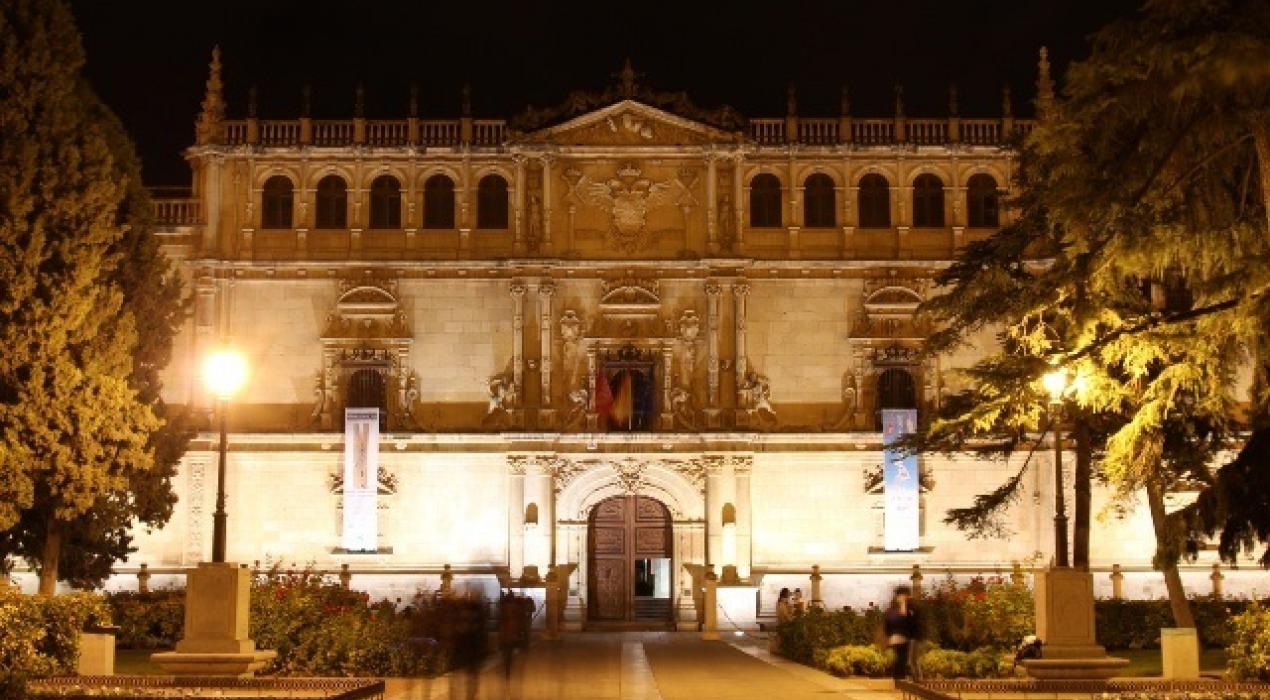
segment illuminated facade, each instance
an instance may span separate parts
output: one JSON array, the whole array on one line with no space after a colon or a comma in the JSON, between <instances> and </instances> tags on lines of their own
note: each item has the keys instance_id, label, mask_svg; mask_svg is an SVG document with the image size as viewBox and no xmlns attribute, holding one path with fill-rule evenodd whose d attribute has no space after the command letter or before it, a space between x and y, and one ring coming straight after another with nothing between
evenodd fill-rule
<instances>
[{"instance_id":1,"label":"illuminated facade","mask_svg":"<svg viewBox=\"0 0 1270 700\"><path fill-rule=\"evenodd\" d=\"M391 597L435 586L448 563L462 585L496 588L571 563L569 621L652 620L694 625L693 579L709 564L724 577L721 599L732 621L744 626L771 612L781 586L809 589L810 567L820 565L827 605L880 601L919 564L929 577L1001 572L1050 559L1052 505L1047 458L1035 456L1024 499L1010 513L1011 536L973 542L941 523L943 512L998 484L1019 465L970 458L923 457L919 549L885 550L880 409L932 410L957 380L951 369L975 361L977 348L935 361L917 353L929 328L913 311L959 248L1004 224L1013 156L1003 143L1033 124L1009 114L975 118L906 116L898 96L893 117L853 118L844 93L842 114L827 119L800 116L792 91L785 118L746 120L729 109L699 110L683 96L646 90L629 68L603 93L575 93L558 109L531 111L514 120L420 118L412 104L407 119L294 120L225 119L217 61L188 158L194 173L191 198L157 201L162 235L195 297L195 308L167 376L167 400L208 410L213 405L194 370L201 355L225 343L249 357L253 376L230 415L229 560L353 570L355 583ZM196 440L175 483L182 502L168 527L139 537L139 553L119 570L122 583L140 562L162 574L208 556L217 447L210 432ZM377 551L351 553L342 549L345 408L379 408ZM1100 525L1116 534L1093 541L1094 567L1146 571L1154 541L1144 513ZM1207 570L1188 569L1187 582L1205 591ZM1043 71L1040 99L1052 99ZM1142 587L1163 587L1142 573Z\"/></svg>"}]
</instances>

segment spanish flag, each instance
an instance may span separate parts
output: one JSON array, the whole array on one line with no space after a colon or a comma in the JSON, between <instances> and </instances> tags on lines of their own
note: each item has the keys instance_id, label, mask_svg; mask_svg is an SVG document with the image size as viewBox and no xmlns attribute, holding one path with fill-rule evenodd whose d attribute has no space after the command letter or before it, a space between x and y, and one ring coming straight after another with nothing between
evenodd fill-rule
<instances>
[{"instance_id":1,"label":"spanish flag","mask_svg":"<svg viewBox=\"0 0 1270 700\"><path fill-rule=\"evenodd\" d=\"M629 429L633 429L634 403L631 370L622 370L618 384L618 388L614 396L611 413L611 417L614 424Z\"/></svg>"},{"instance_id":2,"label":"spanish flag","mask_svg":"<svg viewBox=\"0 0 1270 700\"><path fill-rule=\"evenodd\" d=\"M607 374L603 367L597 369L595 380L595 389L594 406L597 414L603 416L609 416L612 408L614 399L612 391L607 378Z\"/></svg>"}]
</instances>

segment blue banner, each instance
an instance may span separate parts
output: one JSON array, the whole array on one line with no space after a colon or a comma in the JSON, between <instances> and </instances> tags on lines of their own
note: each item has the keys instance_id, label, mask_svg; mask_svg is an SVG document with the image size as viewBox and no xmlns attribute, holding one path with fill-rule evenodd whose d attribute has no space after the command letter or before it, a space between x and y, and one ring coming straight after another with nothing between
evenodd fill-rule
<instances>
[{"instance_id":1,"label":"blue banner","mask_svg":"<svg viewBox=\"0 0 1270 700\"><path fill-rule=\"evenodd\" d=\"M884 537L885 549L889 551L912 551L919 548L919 522L920 514L919 469L916 455L907 454L892 446L903 437L916 431L917 413L915 409L882 409L884 460L883 468L884 488Z\"/></svg>"}]
</instances>

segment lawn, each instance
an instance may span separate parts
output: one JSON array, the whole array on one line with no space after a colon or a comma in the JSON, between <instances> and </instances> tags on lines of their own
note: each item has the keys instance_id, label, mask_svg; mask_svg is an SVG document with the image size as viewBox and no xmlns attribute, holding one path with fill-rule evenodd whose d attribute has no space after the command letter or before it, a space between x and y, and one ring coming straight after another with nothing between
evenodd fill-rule
<instances>
[{"instance_id":1,"label":"lawn","mask_svg":"<svg viewBox=\"0 0 1270 700\"><path fill-rule=\"evenodd\" d=\"M1147 676L1160 676L1162 672L1162 664L1161 653L1160 649L1136 649L1134 650L1118 650L1107 653L1111 656L1129 659L1131 663L1123 669L1122 675L1138 677ZM1225 670L1226 664L1226 654L1224 649L1205 649L1201 652L1200 663L1201 672L1221 672Z\"/></svg>"},{"instance_id":2,"label":"lawn","mask_svg":"<svg viewBox=\"0 0 1270 700\"><path fill-rule=\"evenodd\" d=\"M150 650L125 649L116 651L115 666L115 673L119 675L163 675L164 671L150 661L150 655L158 651L168 651L166 650Z\"/></svg>"}]
</instances>

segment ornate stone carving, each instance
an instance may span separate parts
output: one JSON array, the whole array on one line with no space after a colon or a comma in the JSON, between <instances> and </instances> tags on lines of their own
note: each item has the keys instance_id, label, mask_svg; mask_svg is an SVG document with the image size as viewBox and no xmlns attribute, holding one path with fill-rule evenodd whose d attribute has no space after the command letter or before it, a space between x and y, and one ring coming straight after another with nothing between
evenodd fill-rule
<instances>
[{"instance_id":1,"label":"ornate stone carving","mask_svg":"<svg viewBox=\"0 0 1270 700\"><path fill-rule=\"evenodd\" d=\"M506 372L490 377L487 381L488 406L486 417L486 422L499 418L509 417L511 410L515 407L517 399L514 381Z\"/></svg>"},{"instance_id":2,"label":"ornate stone carving","mask_svg":"<svg viewBox=\"0 0 1270 700\"><path fill-rule=\"evenodd\" d=\"M187 478L187 491L189 502L187 514L186 543L186 557L189 562L203 561L204 485L206 465L202 460L193 459L188 461L189 474Z\"/></svg>"},{"instance_id":3,"label":"ornate stone carving","mask_svg":"<svg viewBox=\"0 0 1270 700\"><path fill-rule=\"evenodd\" d=\"M531 458L527 455L506 455L506 462L509 475L518 476L524 476Z\"/></svg>"},{"instance_id":4,"label":"ornate stone carving","mask_svg":"<svg viewBox=\"0 0 1270 700\"><path fill-rule=\"evenodd\" d=\"M603 180L597 180L571 167L564 175L570 186L570 194L580 203L603 210L609 216L609 227L606 233L609 245L623 252L632 253L642 250L662 231L649 232L646 227L648 212L676 202L681 192L687 188L679 178L656 181L644 176L642 170L632 161L618 167L613 176Z\"/></svg>"},{"instance_id":5,"label":"ornate stone carving","mask_svg":"<svg viewBox=\"0 0 1270 700\"><path fill-rule=\"evenodd\" d=\"M742 384L739 388L740 397L744 408L756 414L765 415L774 419L775 413L770 400L770 380L765 376L753 371L747 371Z\"/></svg>"},{"instance_id":6,"label":"ornate stone carving","mask_svg":"<svg viewBox=\"0 0 1270 700\"><path fill-rule=\"evenodd\" d=\"M645 471L646 465L641 461L630 457L610 463L612 468L616 473L617 482L624 493L631 494L637 494L646 487Z\"/></svg>"},{"instance_id":7,"label":"ornate stone carving","mask_svg":"<svg viewBox=\"0 0 1270 700\"><path fill-rule=\"evenodd\" d=\"M698 411L693 403L690 391L682 387L677 387L671 390L671 405L674 418L674 425L675 429L694 431L699 429Z\"/></svg>"},{"instance_id":8,"label":"ornate stone carving","mask_svg":"<svg viewBox=\"0 0 1270 700\"><path fill-rule=\"evenodd\" d=\"M599 305L600 311L606 318L625 319L651 318L657 315L661 306L659 284L657 280L632 278L628 277L616 280L604 281Z\"/></svg>"},{"instance_id":9,"label":"ornate stone carving","mask_svg":"<svg viewBox=\"0 0 1270 700\"><path fill-rule=\"evenodd\" d=\"M397 476L380 464L377 471L377 491L379 495L393 495L397 493L398 487L398 481ZM344 495L344 474L342 468L338 471L328 474L328 487L331 494L336 495Z\"/></svg>"}]
</instances>

